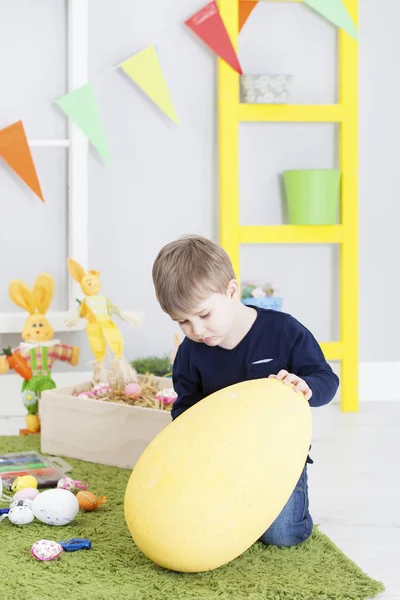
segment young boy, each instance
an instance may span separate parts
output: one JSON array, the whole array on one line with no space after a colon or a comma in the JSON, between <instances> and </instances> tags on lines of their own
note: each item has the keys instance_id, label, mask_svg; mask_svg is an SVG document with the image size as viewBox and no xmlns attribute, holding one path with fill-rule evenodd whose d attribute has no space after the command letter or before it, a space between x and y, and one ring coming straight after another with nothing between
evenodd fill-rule
<instances>
[{"instance_id":1,"label":"young boy","mask_svg":"<svg viewBox=\"0 0 400 600\"><path fill-rule=\"evenodd\" d=\"M185 336L175 358L173 370L173 384L178 396L171 411L173 419L213 392L245 380L274 377L286 384L293 384L296 391L301 392L313 407L329 403L337 391L339 380L327 363L317 342L310 332L289 314L247 306L240 302L241 294L229 257L221 247L206 238L195 236L189 236L168 244L159 252L153 267L153 280L157 297L162 309L178 322ZM280 515L259 540L265 544L280 546L294 546L306 540L311 534L313 522L309 511L306 464L295 489Z\"/></svg>"}]
</instances>

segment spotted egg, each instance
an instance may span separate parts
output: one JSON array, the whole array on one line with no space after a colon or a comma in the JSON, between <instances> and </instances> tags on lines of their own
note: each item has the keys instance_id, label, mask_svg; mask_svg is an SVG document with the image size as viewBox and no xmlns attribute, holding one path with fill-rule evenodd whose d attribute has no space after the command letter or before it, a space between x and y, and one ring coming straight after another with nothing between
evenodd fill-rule
<instances>
[{"instance_id":1,"label":"spotted egg","mask_svg":"<svg viewBox=\"0 0 400 600\"><path fill-rule=\"evenodd\" d=\"M17 505L10 509L8 516L10 522L16 525L25 525L31 523L34 519L34 515L30 507L26 505Z\"/></svg>"},{"instance_id":2,"label":"spotted egg","mask_svg":"<svg viewBox=\"0 0 400 600\"><path fill-rule=\"evenodd\" d=\"M50 525L59 526L67 525L73 521L77 515L79 510L79 504L74 494L67 490L57 488L42 492L34 500L32 504L32 510L35 517L42 522Z\"/></svg>"}]
</instances>

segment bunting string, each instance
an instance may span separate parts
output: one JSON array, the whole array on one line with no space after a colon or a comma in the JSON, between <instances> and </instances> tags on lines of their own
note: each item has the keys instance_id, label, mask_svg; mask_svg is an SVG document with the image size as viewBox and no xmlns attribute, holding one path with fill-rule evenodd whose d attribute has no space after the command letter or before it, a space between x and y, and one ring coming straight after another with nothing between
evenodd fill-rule
<instances>
[{"instance_id":1,"label":"bunting string","mask_svg":"<svg viewBox=\"0 0 400 600\"><path fill-rule=\"evenodd\" d=\"M70 91L52 102L78 126L101 157L107 163L111 161L106 135L96 97L94 82L118 70L124 73L152 102L161 111L178 127L180 124L161 64L157 45L154 43L131 55L120 63L104 71L87 83ZM185 26L206 46L240 75L244 73L220 13L216 0L211 0L204 6L184 22ZM19 119L0 130L0 156L16 175L21 178L36 196L44 203L44 199L23 123L27 117ZM358 32L342 0L303 0L304 4L357 40ZM241 0L239 4L239 30L241 30L259 3L266 0ZM30 114L39 112L41 106L30 110Z\"/></svg>"}]
</instances>

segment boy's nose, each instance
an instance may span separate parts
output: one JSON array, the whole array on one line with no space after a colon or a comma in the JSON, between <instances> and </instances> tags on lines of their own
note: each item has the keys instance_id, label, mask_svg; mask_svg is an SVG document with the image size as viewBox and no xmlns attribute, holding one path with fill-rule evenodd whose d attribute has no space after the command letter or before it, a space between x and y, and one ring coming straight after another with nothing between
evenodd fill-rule
<instances>
[{"instance_id":1,"label":"boy's nose","mask_svg":"<svg viewBox=\"0 0 400 600\"><path fill-rule=\"evenodd\" d=\"M192 328L194 336L198 338L199 338L203 337L204 333L204 327L200 324L197 326L193 325L193 328Z\"/></svg>"}]
</instances>

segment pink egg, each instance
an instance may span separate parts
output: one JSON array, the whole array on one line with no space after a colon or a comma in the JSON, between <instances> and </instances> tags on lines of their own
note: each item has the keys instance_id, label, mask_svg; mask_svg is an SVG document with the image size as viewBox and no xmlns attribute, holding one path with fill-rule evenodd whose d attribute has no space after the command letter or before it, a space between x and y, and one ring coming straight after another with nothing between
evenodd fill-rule
<instances>
[{"instance_id":1,"label":"pink egg","mask_svg":"<svg viewBox=\"0 0 400 600\"><path fill-rule=\"evenodd\" d=\"M173 388L166 388L164 389L159 391L156 395L157 399L166 405L172 404L176 399L177 395Z\"/></svg>"},{"instance_id":2,"label":"pink egg","mask_svg":"<svg viewBox=\"0 0 400 600\"><path fill-rule=\"evenodd\" d=\"M32 488L25 488L15 493L14 497L13 495L13 500L19 500L28 499L33 500L39 493L38 489Z\"/></svg>"},{"instance_id":3,"label":"pink egg","mask_svg":"<svg viewBox=\"0 0 400 600\"><path fill-rule=\"evenodd\" d=\"M126 386L124 391L126 395L135 398L139 397L142 391L142 388L136 383L131 383Z\"/></svg>"},{"instance_id":4,"label":"pink egg","mask_svg":"<svg viewBox=\"0 0 400 600\"><path fill-rule=\"evenodd\" d=\"M50 540L40 540L31 546L31 553L37 560L46 561L52 560L56 558L63 552L63 548L58 542Z\"/></svg>"},{"instance_id":5,"label":"pink egg","mask_svg":"<svg viewBox=\"0 0 400 600\"><path fill-rule=\"evenodd\" d=\"M95 385L92 391L93 394L97 397L103 397L107 395L110 391L110 386L107 384L102 383Z\"/></svg>"},{"instance_id":6,"label":"pink egg","mask_svg":"<svg viewBox=\"0 0 400 600\"><path fill-rule=\"evenodd\" d=\"M73 479L67 476L65 476L58 481L57 488L62 489L64 489L73 492L75 489L75 483Z\"/></svg>"}]
</instances>

